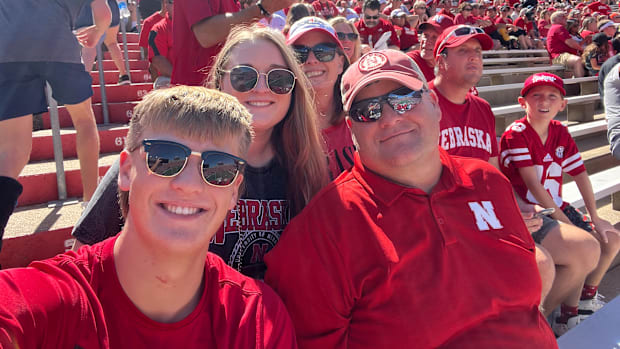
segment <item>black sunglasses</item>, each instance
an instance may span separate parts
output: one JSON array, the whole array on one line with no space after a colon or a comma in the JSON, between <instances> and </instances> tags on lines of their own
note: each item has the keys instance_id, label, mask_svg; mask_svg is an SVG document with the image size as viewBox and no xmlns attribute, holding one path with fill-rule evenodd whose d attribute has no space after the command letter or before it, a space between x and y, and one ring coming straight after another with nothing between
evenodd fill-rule
<instances>
[{"instance_id":1,"label":"black sunglasses","mask_svg":"<svg viewBox=\"0 0 620 349\"><path fill-rule=\"evenodd\" d=\"M351 33L337 32L337 35L338 39L342 41L346 40L350 41L354 41L358 39L358 34L354 33Z\"/></svg>"},{"instance_id":2,"label":"black sunglasses","mask_svg":"<svg viewBox=\"0 0 620 349\"><path fill-rule=\"evenodd\" d=\"M306 62L309 56L311 50L318 61L323 62L329 62L333 60L335 56L336 52L336 44L330 43L321 43L311 47L299 45L293 45L293 49L296 54L299 61L302 64Z\"/></svg>"},{"instance_id":3,"label":"black sunglasses","mask_svg":"<svg viewBox=\"0 0 620 349\"><path fill-rule=\"evenodd\" d=\"M379 19L379 16L377 15L373 16L365 15L364 18L368 20L375 20Z\"/></svg>"},{"instance_id":4,"label":"black sunglasses","mask_svg":"<svg viewBox=\"0 0 620 349\"><path fill-rule=\"evenodd\" d=\"M195 152L186 146L172 141L145 139L142 143L146 156L146 164L150 173L163 177L173 177L182 172L188 161L190 155L198 155L202 159L200 171L205 182L211 185L219 187L226 187L231 185L235 180L240 172L242 172L246 164L245 160L227 153L217 151Z\"/></svg>"},{"instance_id":5,"label":"black sunglasses","mask_svg":"<svg viewBox=\"0 0 620 349\"><path fill-rule=\"evenodd\" d=\"M374 122L380 119L382 115L382 105L387 102L387 103L396 113L401 114L411 110L422 101L422 93L428 90L425 87L420 90L412 90L407 87L401 87L384 95L358 101L352 104L349 112L349 116L353 121L366 123L367 122Z\"/></svg>"},{"instance_id":6,"label":"black sunglasses","mask_svg":"<svg viewBox=\"0 0 620 349\"><path fill-rule=\"evenodd\" d=\"M232 87L239 92L247 92L255 88L261 75L265 75L268 88L275 94L286 94L291 93L295 85L296 78L293 72L287 69L279 68L272 69L266 73L261 73L251 66L244 65L234 66L231 70L223 71L230 74L230 82Z\"/></svg>"}]
</instances>

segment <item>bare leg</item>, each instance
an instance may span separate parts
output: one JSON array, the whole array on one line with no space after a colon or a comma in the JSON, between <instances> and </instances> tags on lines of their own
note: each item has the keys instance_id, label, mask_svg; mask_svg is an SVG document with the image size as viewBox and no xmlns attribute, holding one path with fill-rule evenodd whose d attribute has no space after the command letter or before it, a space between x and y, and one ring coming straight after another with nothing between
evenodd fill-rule
<instances>
[{"instance_id":1,"label":"bare leg","mask_svg":"<svg viewBox=\"0 0 620 349\"><path fill-rule=\"evenodd\" d=\"M97 130L96 123L92 106L91 98L88 99L78 104L70 105L65 105L71 116L76 132L76 143L77 153L79 161L83 187L83 197L84 201L89 201L96 188L98 180L99 135Z\"/></svg>"},{"instance_id":2,"label":"bare leg","mask_svg":"<svg viewBox=\"0 0 620 349\"><path fill-rule=\"evenodd\" d=\"M107 29L106 34L104 41L109 51L111 56L120 72L120 75L124 75L128 74L125 68L123 57L117 40L117 36L119 28L119 26L115 26L117 27L112 27Z\"/></svg>"},{"instance_id":3,"label":"bare leg","mask_svg":"<svg viewBox=\"0 0 620 349\"><path fill-rule=\"evenodd\" d=\"M536 243L536 259L542 283L541 297L541 301L540 305L542 313L545 310L542 307L547 296L552 287L554 281L555 275L555 267L554 262L551 256L548 251L541 246Z\"/></svg>"},{"instance_id":4,"label":"bare leg","mask_svg":"<svg viewBox=\"0 0 620 349\"><path fill-rule=\"evenodd\" d=\"M620 249L620 238L615 234L607 234L608 238L608 243L606 243L599 241L601 250L600 258L598 264L594 270L587 276L585 284L593 286L598 286L602 280L610 265L615 258L618 253Z\"/></svg>"},{"instance_id":5,"label":"bare leg","mask_svg":"<svg viewBox=\"0 0 620 349\"><path fill-rule=\"evenodd\" d=\"M0 121L0 175L17 179L20 173L28 162L32 146L32 114L27 115Z\"/></svg>"},{"instance_id":6,"label":"bare leg","mask_svg":"<svg viewBox=\"0 0 620 349\"><path fill-rule=\"evenodd\" d=\"M583 77L585 74L585 69L580 57L578 56L572 56L568 61L568 65L571 69L573 72L574 77Z\"/></svg>"},{"instance_id":7,"label":"bare leg","mask_svg":"<svg viewBox=\"0 0 620 349\"><path fill-rule=\"evenodd\" d=\"M87 47L83 47L82 50L82 61L85 67L85 70L90 73L92 71L94 62L96 57L96 47L89 48Z\"/></svg>"}]
</instances>

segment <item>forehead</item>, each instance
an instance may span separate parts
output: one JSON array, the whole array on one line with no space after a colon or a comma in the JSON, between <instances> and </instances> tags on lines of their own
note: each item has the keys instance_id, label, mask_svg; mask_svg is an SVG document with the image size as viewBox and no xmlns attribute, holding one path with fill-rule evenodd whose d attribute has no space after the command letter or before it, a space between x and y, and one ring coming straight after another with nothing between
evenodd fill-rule
<instances>
[{"instance_id":1,"label":"forehead","mask_svg":"<svg viewBox=\"0 0 620 349\"><path fill-rule=\"evenodd\" d=\"M365 8L364 11L365 14L371 15L378 14L379 10L367 8Z\"/></svg>"},{"instance_id":2,"label":"forehead","mask_svg":"<svg viewBox=\"0 0 620 349\"><path fill-rule=\"evenodd\" d=\"M249 65L254 67L259 70L272 66L282 66L286 67L286 63L279 48L272 42L264 39L258 39L256 40L249 40L240 42L231 49L226 67L232 67L238 65ZM269 57L269 60L261 59L256 59L257 53L261 57Z\"/></svg>"}]
</instances>

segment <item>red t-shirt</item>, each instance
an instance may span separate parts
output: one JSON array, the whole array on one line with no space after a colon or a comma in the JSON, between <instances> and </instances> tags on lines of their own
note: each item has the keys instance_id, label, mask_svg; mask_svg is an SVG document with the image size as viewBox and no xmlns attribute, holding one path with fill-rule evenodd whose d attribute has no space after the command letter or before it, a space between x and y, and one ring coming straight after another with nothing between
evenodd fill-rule
<instances>
[{"instance_id":1,"label":"red t-shirt","mask_svg":"<svg viewBox=\"0 0 620 349\"><path fill-rule=\"evenodd\" d=\"M191 27L204 19L220 14L240 11L237 2L233 0L212 0L208 1L200 0L177 0L174 5L175 7L173 20L175 24L173 30L174 44L173 48L175 59L171 80L171 84L202 85L214 60L215 57L221 48L221 44L215 45L207 48L203 48L196 39Z\"/></svg>"},{"instance_id":2,"label":"red t-shirt","mask_svg":"<svg viewBox=\"0 0 620 349\"><path fill-rule=\"evenodd\" d=\"M400 33L399 37L400 43L400 50L406 50L415 44L419 43L418 35L415 29L411 29L407 26L404 27L394 26L395 30Z\"/></svg>"},{"instance_id":3,"label":"red t-shirt","mask_svg":"<svg viewBox=\"0 0 620 349\"><path fill-rule=\"evenodd\" d=\"M281 301L273 291L262 282L246 277L229 267L216 255L208 253L206 257L204 280L204 290L196 307L186 318L174 323L163 323L152 320L143 314L125 293L117 275L113 252L116 238L112 238L95 245L81 248L78 253L68 252L47 260L34 262L27 268L0 270L0 348L161 348L251 348L258 347L281 348L296 348L296 342L292 323Z\"/></svg>"},{"instance_id":4,"label":"red t-shirt","mask_svg":"<svg viewBox=\"0 0 620 349\"><path fill-rule=\"evenodd\" d=\"M498 16L496 20L495 21L496 24L513 24L512 19L508 17L504 18L505 17Z\"/></svg>"},{"instance_id":5,"label":"red t-shirt","mask_svg":"<svg viewBox=\"0 0 620 349\"><path fill-rule=\"evenodd\" d=\"M533 166L536 170L537 175L540 182L551 196L557 206L563 209L568 204L562 200L563 171L574 177L586 170L582 159L577 147L566 126L556 120L552 120L548 129L548 137L544 145L539 136L527 121L527 117L523 117L512 124L502 136L501 143L500 169L510 180L517 193L523 200L532 204L540 204L529 190L519 173L518 168Z\"/></svg>"},{"instance_id":6,"label":"red t-shirt","mask_svg":"<svg viewBox=\"0 0 620 349\"><path fill-rule=\"evenodd\" d=\"M443 170L438 182L429 194L419 189L398 185L364 168L356 153L355 165L318 193L300 214L287 226L278 244L266 257L267 271L265 281L281 295L293 320L300 348L557 348L556 340L539 309L541 283L535 259L534 242L524 224L508 180L491 165L478 160L450 156L440 149Z\"/></svg>"},{"instance_id":7,"label":"red t-shirt","mask_svg":"<svg viewBox=\"0 0 620 349\"><path fill-rule=\"evenodd\" d=\"M152 27L149 42L149 54L148 58L150 62L154 56L162 56L168 59L168 60L174 67L174 61L175 61L172 48L173 46L173 32L172 34L173 26L172 21L168 15L167 15L165 19L159 22Z\"/></svg>"},{"instance_id":8,"label":"red t-shirt","mask_svg":"<svg viewBox=\"0 0 620 349\"><path fill-rule=\"evenodd\" d=\"M363 14L362 13L362 8L361 6L357 6L352 9L359 15Z\"/></svg>"},{"instance_id":9,"label":"red t-shirt","mask_svg":"<svg viewBox=\"0 0 620 349\"><path fill-rule=\"evenodd\" d=\"M525 23L525 21L521 16L514 21L514 25L520 28L525 30L528 33L530 33L533 28L533 22L531 22Z\"/></svg>"},{"instance_id":10,"label":"red t-shirt","mask_svg":"<svg viewBox=\"0 0 620 349\"><path fill-rule=\"evenodd\" d=\"M328 158L328 163L330 174L330 178L334 179L340 175L344 171L350 169L353 165L353 163L355 148L352 138L351 132L344 119L341 122L326 129L322 130L322 136L327 148Z\"/></svg>"},{"instance_id":11,"label":"red t-shirt","mask_svg":"<svg viewBox=\"0 0 620 349\"><path fill-rule=\"evenodd\" d=\"M150 16L145 19L142 24L142 27L139 39L139 47L142 47L146 50L148 50L148 38L150 31L155 24L165 18L160 15L159 10Z\"/></svg>"},{"instance_id":12,"label":"red t-shirt","mask_svg":"<svg viewBox=\"0 0 620 349\"><path fill-rule=\"evenodd\" d=\"M484 19L482 20L488 21L492 24L491 25L481 28L489 35L497 30L497 28L495 24L495 19L490 17L491 16L486 16L482 18Z\"/></svg>"},{"instance_id":13,"label":"red t-shirt","mask_svg":"<svg viewBox=\"0 0 620 349\"><path fill-rule=\"evenodd\" d=\"M596 1L586 6L589 8L591 12L597 12L603 15L607 16L612 12L611 8L607 5L600 2L601 1Z\"/></svg>"},{"instance_id":14,"label":"red t-shirt","mask_svg":"<svg viewBox=\"0 0 620 349\"><path fill-rule=\"evenodd\" d=\"M457 25L463 24L472 25L476 23L476 19L474 16L470 15L470 16L466 18L460 13L459 13L455 15L454 20L454 24Z\"/></svg>"},{"instance_id":15,"label":"red t-shirt","mask_svg":"<svg viewBox=\"0 0 620 349\"><path fill-rule=\"evenodd\" d=\"M421 55L420 50L415 50L407 53L408 56L414 60L422 72L427 81L428 82L432 81L435 77L434 70L434 66L430 65L427 61L422 58Z\"/></svg>"},{"instance_id":16,"label":"red t-shirt","mask_svg":"<svg viewBox=\"0 0 620 349\"><path fill-rule=\"evenodd\" d=\"M553 24L549 30L547 37L547 49L552 59L556 58L556 57L565 52L577 55L577 50L570 47L564 41L571 38L570 34L564 26L560 24Z\"/></svg>"},{"instance_id":17,"label":"red t-shirt","mask_svg":"<svg viewBox=\"0 0 620 349\"><path fill-rule=\"evenodd\" d=\"M321 1L319 0L315 0L315 1L311 3L316 12L317 16L322 17L326 19L328 19L339 15L339 11L335 4L331 1L327 0L325 3L321 3Z\"/></svg>"},{"instance_id":18,"label":"red t-shirt","mask_svg":"<svg viewBox=\"0 0 620 349\"><path fill-rule=\"evenodd\" d=\"M548 25L551 24L543 19L542 19L538 21L538 25L537 28L541 37L542 38L543 38L547 37L549 30L549 28L546 28L544 27Z\"/></svg>"},{"instance_id":19,"label":"red t-shirt","mask_svg":"<svg viewBox=\"0 0 620 349\"><path fill-rule=\"evenodd\" d=\"M371 47L374 47L374 45L385 32L391 32L390 38L388 41L388 45L392 45L400 47L400 41L396 32L392 24L385 20L379 17L379 21L377 25L371 28L367 27L363 20L359 20L355 25L359 33L362 44L369 44L369 40L372 44Z\"/></svg>"},{"instance_id":20,"label":"red t-shirt","mask_svg":"<svg viewBox=\"0 0 620 349\"><path fill-rule=\"evenodd\" d=\"M429 87L435 91L439 98L439 105L442 113L442 117L440 123L440 134L439 145L451 155L455 155L480 159L486 161L491 157L498 157L498 148L495 127L495 117L488 102L481 98L468 93L464 104L455 104L445 98L431 81Z\"/></svg>"}]
</instances>

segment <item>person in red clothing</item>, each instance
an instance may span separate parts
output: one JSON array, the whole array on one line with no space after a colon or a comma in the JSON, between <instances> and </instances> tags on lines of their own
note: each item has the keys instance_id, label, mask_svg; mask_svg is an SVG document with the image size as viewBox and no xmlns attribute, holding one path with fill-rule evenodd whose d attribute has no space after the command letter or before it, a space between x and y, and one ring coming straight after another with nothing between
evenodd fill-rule
<instances>
[{"instance_id":1,"label":"person in red clothing","mask_svg":"<svg viewBox=\"0 0 620 349\"><path fill-rule=\"evenodd\" d=\"M161 9L143 20L138 45L141 49L144 55L148 57L149 48L149 44L148 40L150 32L153 26L160 21L164 19L167 11L166 0L161 0Z\"/></svg>"},{"instance_id":2,"label":"person in red clothing","mask_svg":"<svg viewBox=\"0 0 620 349\"><path fill-rule=\"evenodd\" d=\"M211 1L195 0L177 0L175 4L175 13L173 19L174 26L173 31L173 54L175 58L171 80L171 84L202 85L209 72L215 58L232 27L239 24L260 20L281 9L289 7L294 1L290 0L261 0L246 9L240 10L238 3L234 0L215 0Z\"/></svg>"},{"instance_id":3,"label":"person in red clothing","mask_svg":"<svg viewBox=\"0 0 620 349\"><path fill-rule=\"evenodd\" d=\"M608 4L608 0L599 0L601 1L596 1L591 3L586 6L591 12L597 12L605 16L608 16L612 11L612 10Z\"/></svg>"},{"instance_id":4,"label":"person in red clothing","mask_svg":"<svg viewBox=\"0 0 620 349\"><path fill-rule=\"evenodd\" d=\"M563 65L568 69L572 70L574 77L583 77L585 68L579 55L579 53L582 49L581 45L572 38L565 26L566 22L566 13L562 11L556 11L551 16L551 21L552 25L547 36L547 49L554 64L559 64Z\"/></svg>"},{"instance_id":5,"label":"person in red clothing","mask_svg":"<svg viewBox=\"0 0 620 349\"><path fill-rule=\"evenodd\" d=\"M173 31L172 33L173 26L172 17L173 19L174 7L173 0L166 0L166 14L164 19L153 26L149 35L149 53L148 58L151 63L150 70L156 72L157 76L154 83L154 88L160 88L169 86L174 61L173 50Z\"/></svg>"},{"instance_id":6,"label":"person in red clothing","mask_svg":"<svg viewBox=\"0 0 620 349\"><path fill-rule=\"evenodd\" d=\"M321 17L325 19L329 19L337 16L341 14L335 4L331 1L327 0L316 0L311 3L315 11L316 16Z\"/></svg>"},{"instance_id":7,"label":"person in red clothing","mask_svg":"<svg viewBox=\"0 0 620 349\"><path fill-rule=\"evenodd\" d=\"M514 25L518 29L510 34L516 36L517 35L520 49L534 49L536 44L532 38L533 32L533 24L534 13L526 9L522 9L518 18L514 21Z\"/></svg>"},{"instance_id":8,"label":"person in red clothing","mask_svg":"<svg viewBox=\"0 0 620 349\"><path fill-rule=\"evenodd\" d=\"M458 12L454 18L454 24L460 24L475 25L477 21L475 17L472 14L473 8L471 3L467 2L462 2L458 7Z\"/></svg>"},{"instance_id":9,"label":"person in red clothing","mask_svg":"<svg viewBox=\"0 0 620 349\"><path fill-rule=\"evenodd\" d=\"M552 12L547 9L545 9L540 12L540 18L537 23L537 28L542 39L542 40L546 40L547 35L551 25L550 19Z\"/></svg>"},{"instance_id":10,"label":"person in red clothing","mask_svg":"<svg viewBox=\"0 0 620 349\"><path fill-rule=\"evenodd\" d=\"M117 237L42 261L33 262L28 268L0 270L0 347L33 348L199 348L209 347L232 348L296 348L294 329L286 310L277 295L263 283L245 276L227 266L222 259L208 251L210 241L236 203L243 178L244 159L252 137L251 115L234 97L202 87L178 86L151 92L135 107L121 159L117 186L123 191L120 202L126 221L122 232Z\"/></svg>"},{"instance_id":11,"label":"person in red clothing","mask_svg":"<svg viewBox=\"0 0 620 349\"><path fill-rule=\"evenodd\" d=\"M415 29L412 29L410 24L407 21L407 14L399 9L397 9L391 12L390 18L399 37L400 45L400 50L405 52L418 47L418 35Z\"/></svg>"},{"instance_id":12,"label":"person in red clothing","mask_svg":"<svg viewBox=\"0 0 620 349\"><path fill-rule=\"evenodd\" d=\"M538 308L541 286L534 255L534 244L521 218L508 180L488 163L474 159L450 156L437 145L441 113L436 95L427 86L414 63L404 53L393 50L368 52L344 74L342 88L347 120L358 146L354 166L318 193L304 210L286 228L278 245L266 256L267 270L265 281L282 297L293 319L300 348L526 348L557 348L556 340Z\"/></svg>"},{"instance_id":13,"label":"person in red clothing","mask_svg":"<svg viewBox=\"0 0 620 349\"><path fill-rule=\"evenodd\" d=\"M386 33L391 33L387 41L388 47L394 49L400 49L400 41L396 32L392 24L380 17L380 4L379 0L365 0L361 20L356 23L356 27L360 35L362 43L374 48L378 40Z\"/></svg>"},{"instance_id":14,"label":"person in red clothing","mask_svg":"<svg viewBox=\"0 0 620 349\"><path fill-rule=\"evenodd\" d=\"M414 60L422 72L428 83L435 78L434 66L435 68L435 59L433 51L437 37L439 36L444 29L453 25L452 21L449 17L441 15L435 15L427 22L423 23L418 27L421 33L420 38L420 49L408 52L407 55Z\"/></svg>"}]
</instances>

